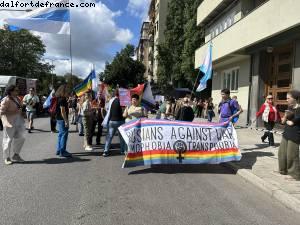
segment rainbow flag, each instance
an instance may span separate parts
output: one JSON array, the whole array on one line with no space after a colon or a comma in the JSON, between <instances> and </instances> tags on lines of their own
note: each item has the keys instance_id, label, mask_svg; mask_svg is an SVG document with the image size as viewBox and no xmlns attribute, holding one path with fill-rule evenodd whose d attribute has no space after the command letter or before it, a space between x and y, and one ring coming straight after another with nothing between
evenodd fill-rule
<instances>
[{"instance_id":1,"label":"rainbow flag","mask_svg":"<svg viewBox=\"0 0 300 225\"><path fill-rule=\"evenodd\" d=\"M119 130L128 147L128 151L122 168L158 164L217 164L230 161L239 161L241 158L236 132L232 124L218 123L199 123L149 119L139 119L122 125Z\"/></svg>"},{"instance_id":2,"label":"rainbow flag","mask_svg":"<svg viewBox=\"0 0 300 225\"><path fill-rule=\"evenodd\" d=\"M93 83L93 79L94 80L96 79L96 75L95 70L92 70L89 75L85 78L83 82L78 85L73 89L78 97L82 96L85 93L91 90L92 90Z\"/></svg>"}]
</instances>

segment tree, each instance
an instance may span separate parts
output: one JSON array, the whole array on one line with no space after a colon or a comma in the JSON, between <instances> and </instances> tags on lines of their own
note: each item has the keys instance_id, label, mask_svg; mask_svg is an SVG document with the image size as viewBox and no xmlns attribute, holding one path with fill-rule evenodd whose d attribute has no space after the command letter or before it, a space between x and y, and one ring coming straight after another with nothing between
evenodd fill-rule
<instances>
[{"instance_id":1,"label":"tree","mask_svg":"<svg viewBox=\"0 0 300 225\"><path fill-rule=\"evenodd\" d=\"M194 66L195 50L202 44L204 34L202 28L196 26L197 8L203 0L173 0L169 2L165 34L165 41L158 46L158 77L159 81L158 84L161 90L164 91L169 88L165 81L172 79L172 87L187 87L192 88L194 82L197 76L197 71L195 71Z\"/></svg>"},{"instance_id":2,"label":"tree","mask_svg":"<svg viewBox=\"0 0 300 225\"><path fill-rule=\"evenodd\" d=\"M118 51L111 63L106 62L105 70L99 75L104 82L113 86L128 87L133 87L140 83L142 83L145 81L144 78L145 66L140 62L133 59L134 53L134 46L129 44L119 52Z\"/></svg>"}]
</instances>

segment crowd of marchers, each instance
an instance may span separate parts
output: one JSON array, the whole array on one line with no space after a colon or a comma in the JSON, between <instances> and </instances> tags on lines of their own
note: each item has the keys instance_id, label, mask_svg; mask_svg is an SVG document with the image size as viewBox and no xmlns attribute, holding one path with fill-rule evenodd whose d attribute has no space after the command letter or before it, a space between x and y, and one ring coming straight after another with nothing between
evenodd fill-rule
<instances>
[{"instance_id":1,"label":"crowd of marchers","mask_svg":"<svg viewBox=\"0 0 300 225\"><path fill-rule=\"evenodd\" d=\"M71 94L67 93L66 86L62 85L53 93L50 106L48 110L50 115L50 127L52 133L57 133L56 155L60 157L72 157L72 155L67 149L67 144L70 125L74 125L79 136L83 136L83 149L86 151L93 151L93 137L96 136L96 145L101 145L101 140L103 129L107 130L105 141L102 154L105 157L109 156L112 139L120 126L135 119L144 118L148 117L148 110L141 105L140 96L136 94L131 95L131 104L125 107L121 107L118 90L114 90L107 96L93 96L93 92L88 92L77 98L75 93ZM286 99L289 107L281 117L278 108L273 103L273 95L266 96L265 102L257 113L255 117L262 117L265 128L265 132L261 139L262 143L268 140L270 146L275 146L274 140L273 129L276 123L280 123L285 126L278 153L279 173L285 175L289 174L299 179L300 175L299 155L300 133L300 92L295 89L287 93ZM1 113L1 125L3 128L3 140L2 144L4 164L9 165L15 162L23 162L20 153L25 140L24 134L25 130L25 122L22 108L26 106L26 116L28 123L27 130L30 134L34 128L33 124L36 113L36 104L40 103L33 88L29 92L21 101L18 97L18 88L13 85L6 87L5 97L1 99L0 115ZM156 119L175 120L193 122L195 117L201 117L206 118L208 122L212 122L213 118L218 114L218 122L223 123L227 123L232 122L234 126L238 123L239 116L243 111L237 100L237 96L230 96L230 91L224 88L221 92L221 100L218 104L214 104L212 97L205 100L193 98L192 100L190 95L177 100L172 97L166 97L165 101L157 102L156 109ZM120 144L120 154L125 155L127 152L127 146L119 132Z\"/></svg>"}]
</instances>

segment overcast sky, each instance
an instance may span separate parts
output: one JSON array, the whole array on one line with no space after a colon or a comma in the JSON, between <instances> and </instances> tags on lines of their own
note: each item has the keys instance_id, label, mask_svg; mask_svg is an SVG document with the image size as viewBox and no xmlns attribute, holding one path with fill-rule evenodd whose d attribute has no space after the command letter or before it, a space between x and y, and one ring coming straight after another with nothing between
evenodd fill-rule
<instances>
[{"instance_id":1,"label":"overcast sky","mask_svg":"<svg viewBox=\"0 0 300 225\"><path fill-rule=\"evenodd\" d=\"M97 0L96 8L81 8L71 9L71 22L72 44L73 66L73 73L82 77L87 76L91 68L91 64L95 64L96 73L103 71L106 61L111 61L116 52L122 48L128 43L136 45L139 39L141 25L143 20L147 19L147 13L150 0ZM66 35L58 35L33 32L36 35L40 36L46 46L46 58L65 59L69 59L70 55L69 47L70 43L70 36ZM55 60L54 64L56 67L55 72L58 74L64 74L70 71L70 60ZM4 18L15 17L24 14L24 12L10 12L0 11L0 26ZM85 2L95 2L95 0L85 0ZM28 2L28 0L19 0L19 2ZM70 0L70 2L77 2L80 0ZM9 2L12 0L4 0L4 2ZM38 0L42 2L47 0ZM37 0L33 0L35 3Z\"/></svg>"}]
</instances>

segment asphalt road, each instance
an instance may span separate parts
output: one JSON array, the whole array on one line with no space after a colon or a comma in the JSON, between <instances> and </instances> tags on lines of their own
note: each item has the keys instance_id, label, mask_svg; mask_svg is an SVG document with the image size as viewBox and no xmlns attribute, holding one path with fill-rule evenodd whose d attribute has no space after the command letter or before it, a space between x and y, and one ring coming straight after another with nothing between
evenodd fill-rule
<instances>
[{"instance_id":1,"label":"asphalt road","mask_svg":"<svg viewBox=\"0 0 300 225\"><path fill-rule=\"evenodd\" d=\"M83 139L75 133L71 133L68 143L68 150L75 154L73 159L63 159L55 156L55 146L57 135L49 132L49 119L37 119L34 124L37 129L31 134L26 134L26 141L21 155L26 161L25 163L6 166L1 162L0 167L0 225L78 225L82 224L91 225L187 225L267 225L271 224L286 225L300 225L300 216L269 197L254 186L248 183L228 169L220 165L170 166L139 167L130 169L121 169L123 156L118 155L118 150L116 145L112 157L104 158L100 155L101 147L90 153L82 151Z\"/></svg>"}]
</instances>

